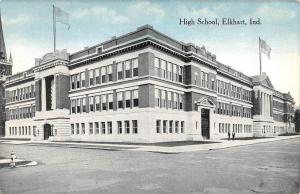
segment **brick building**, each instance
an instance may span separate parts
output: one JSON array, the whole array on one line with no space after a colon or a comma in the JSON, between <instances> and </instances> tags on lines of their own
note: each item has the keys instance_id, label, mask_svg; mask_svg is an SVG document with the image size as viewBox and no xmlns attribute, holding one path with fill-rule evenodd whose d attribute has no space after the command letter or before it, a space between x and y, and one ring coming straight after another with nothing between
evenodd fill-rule
<instances>
[{"instance_id":1,"label":"brick building","mask_svg":"<svg viewBox=\"0 0 300 194\"><path fill-rule=\"evenodd\" d=\"M177 41L155 30L152 26L145 25L132 32L70 54L65 50L49 53L35 61L35 66L27 71L10 76L5 81L7 103L6 108L6 137L25 137L34 140L68 140L148 142L215 139L226 138L228 131L236 133L236 137L266 136L275 136L282 133L294 131L293 114L294 101L290 94L285 94L275 90L267 75L250 77L216 60L216 55L210 53L205 48Z\"/></svg>"}]
</instances>

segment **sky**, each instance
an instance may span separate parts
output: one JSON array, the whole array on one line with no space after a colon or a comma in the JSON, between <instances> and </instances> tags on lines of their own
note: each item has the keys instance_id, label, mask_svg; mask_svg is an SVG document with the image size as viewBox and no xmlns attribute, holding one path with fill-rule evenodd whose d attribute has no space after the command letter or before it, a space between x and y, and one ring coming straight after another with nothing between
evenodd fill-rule
<instances>
[{"instance_id":1,"label":"sky","mask_svg":"<svg viewBox=\"0 0 300 194\"><path fill-rule=\"evenodd\" d=\"M53 51L53 25L52 4L58 7L70 14L70 30L63 24L57 23L57 50L66 49L71 53L78 51L87 46L98 44L109 39L114 36L119 36L134 30L138 27L147 24L151 25L157 30L179 41L190 43L200 46L204 45L208 51L216 55L218 61L250 76L259 74L258 36L262 38L272 48L270 59L262 54L262 69L269 77L275 88L282 92L290 92L295 99L296 105L300 106L300 1L219 1L192 0L188 1L126 1L66 0L52 1L30 0L24 1L0 0L3 27L7 51L11 51L14 60L13 73L20 72L34 66L34 58L41 58L44 54ZM179 25L179 18L194 19L205 18L209 20L227 18L239 19L260 18L262 25L232 25L228 26L222 25L217 26L213 25Z\"/></svg>"}]
</instances>

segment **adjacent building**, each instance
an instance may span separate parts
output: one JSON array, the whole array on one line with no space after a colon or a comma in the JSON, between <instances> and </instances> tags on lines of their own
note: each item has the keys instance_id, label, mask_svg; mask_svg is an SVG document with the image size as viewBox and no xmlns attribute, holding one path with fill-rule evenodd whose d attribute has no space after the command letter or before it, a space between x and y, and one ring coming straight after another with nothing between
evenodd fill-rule
<instances>
[{"instance_id":1,"label":"adjacent building","mask_svg":"<svg viewBox=\"0 0 300 194\"><path fill-rule=\"evenodd\" d=\"M12 73L12 67L13 61L12 63L12 58L11 53L9 58L8 58L6 50L3 32L2 24L1 11L0 14L0 137L5 135L5 117L6 119L5 112L5 93L4 84L6 76L11 75Z\"/></svg>"},{"instance_id":2,"label":"adjacent building","mask_svg":"<svg viewBox=\"0 0 300 194\"><path fill-rule=\"evenodd\" d=\"M134 31L119 37L114 37L107 41L84 49L71 54L64 50L46 54L40 59L36 59L34 67L26 71L7 77L5 84L6 106L6 137L13 138L29 138L33 140L79 140L121 142L151 142L216 139L226 138L228 133L236 132L236 137L269 136L275 136L279 134L294 131L293 114L294 101L289 93L285 94L276 90L265 73L259 76L250 77L216 60L216 56L206 50L204 46L200 47L177 41L155 30L152 26L147 25L138 28Z\"/></svg>"}]
</instances>

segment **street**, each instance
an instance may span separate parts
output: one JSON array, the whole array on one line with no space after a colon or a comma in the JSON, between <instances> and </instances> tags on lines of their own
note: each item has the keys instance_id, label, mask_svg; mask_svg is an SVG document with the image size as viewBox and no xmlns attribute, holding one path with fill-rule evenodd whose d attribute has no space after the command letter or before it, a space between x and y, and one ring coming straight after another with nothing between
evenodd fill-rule
<instances>
[{"instance_id":1,"label":"street","mask_svg":"<svg viewBox=\"0 0 300 194\"><path fill-rule=\"evenodd\" d=\"M30 193L44 194L51 193L120 193L124 194L151 193L161 194L166 193L174 194L197 193L219 193L223 194L230 193L285 193L290 194L299 193L300 173L300 138L236 147L224 149L173 154L166 154L127 150L110 150L88 149L59 147L19 145L0 144L0 158L8 158L12 149L18 158L37 161L38 166L13 168L0 168L0 193L7 194Z\"/></svg>"}]
</instances>

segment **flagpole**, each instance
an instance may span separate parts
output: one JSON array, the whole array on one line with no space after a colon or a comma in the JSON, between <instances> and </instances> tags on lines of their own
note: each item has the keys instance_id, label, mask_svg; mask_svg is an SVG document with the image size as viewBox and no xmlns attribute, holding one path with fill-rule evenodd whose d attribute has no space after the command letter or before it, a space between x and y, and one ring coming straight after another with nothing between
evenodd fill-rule
<instances>
[{"instance_id":1,"label":"flagpole","mask_svg":"<svg viewBox=\"0 0 300 194\"><path fill-rule=\"evenodd\" d=\"M55 8L53 4L53 29L54 43L54 54L56 50L56 28L55 13Z\"/></svg>"},{"instance_id":2,"label":"flagpole","mask_svg":"<svg viewBox=\"0 0 300 194\"><path fill-rule=\"evenodd\" d=\"M260 37L259 38L259 57L260 71L260 79L261 81L262 72L262 68L261 55L261 50Z\"/></svg>"}]
</instances>

